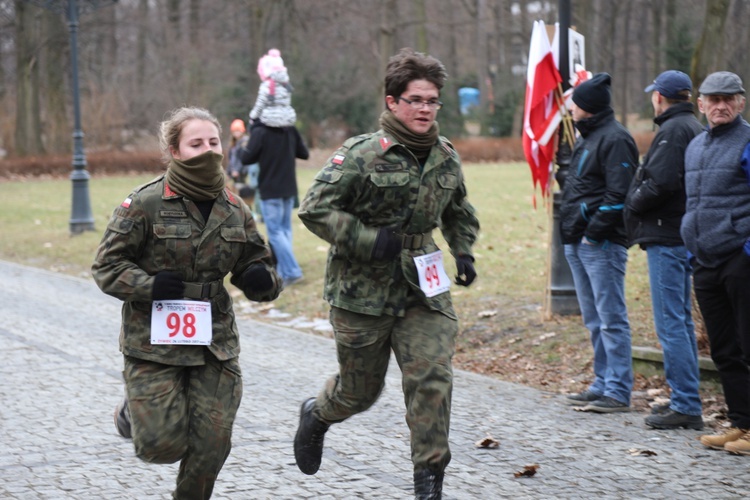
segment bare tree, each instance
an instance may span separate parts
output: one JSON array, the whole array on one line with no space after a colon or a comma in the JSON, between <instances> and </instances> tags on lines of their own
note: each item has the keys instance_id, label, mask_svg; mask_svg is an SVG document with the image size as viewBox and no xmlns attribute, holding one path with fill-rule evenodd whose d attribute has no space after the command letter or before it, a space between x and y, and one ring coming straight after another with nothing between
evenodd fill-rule
<instances>
[{"instance_id":1,"label":"bare tree","mask_svg":"<svg viewBox=\"0 0 750 500\"><path fill-rule=\"evenodd\" d=\"M705 19L700 39L693 54L691 69L691 77L694 82L701 82L711 72L725 68L726 62L724 58L724 34L725 24L729 10L730 0L708 0L706 6Z\"/></svg>"},{"instance_id":2,"label":"bare tree","mask_svg":"<svg viewBox=\"0 0 750 500\"><path fill-rule=\"evenodd\" d=\"M49 153L60 153L70 151L72 129L66 113L66 105L69 87L67 83L70 77L67 63L68 43L68 32L65 25L63 16L53 11L45 10L41 13L45 38L43 48L44 76L46 81L44 86L46 110L44 123L45 141L45 147Z\"/></svg>"},{"instance_id":3,"label":"bare tree","mask_svg":"<svg viewBox=\"0 0 750 500\"><path fill-rule=\"evenodd\" d=\"M45 152L41 139L40 99L39 94L40 85L39 68L38 25L39 9L28 4L21 0L16 0L15 4L16 14L16 42L17 46L16 63L16 111L15 146L16 153L21 156L28 155L41 154Z\"/></svg>"}]
</instances>

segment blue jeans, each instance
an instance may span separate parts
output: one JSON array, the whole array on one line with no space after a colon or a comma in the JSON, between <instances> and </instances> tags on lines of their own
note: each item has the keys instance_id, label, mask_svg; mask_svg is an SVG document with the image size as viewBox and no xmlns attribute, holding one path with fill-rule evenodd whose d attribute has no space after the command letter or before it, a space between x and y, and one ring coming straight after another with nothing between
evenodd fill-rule
<instances>
[{"instance_id":1,"label":"blue jeans","mask_svg":"<svg viewBox=\"0 0 750 500\"><path fill-rule=\"evenodd\" d=\"M275 255L277 262L277 270L284 282L302 277L302 271L294 255L292 245L292 234L291 219L294 201L294 197L285 198L261 199L261 213L267 229L269 243Z\"/></svg>"},{"instance_id":2,"label":"blue jeans","mask_svg":"<svg viewBox=\"0 0 750 500\"><path fill-rule=\"evenodd\" d=\"M663 350L665 377L671 389L670 409L683 414L699 416L703 413L698 389L700 380L697 347L691 311L691 267L688 260L686 248L682 246L651 246L646 249L647 253L649 274L655 329Z\"/></svg>"},{"instance_id":3,"label":"blue jeans","mask_svg":"<svg viewBox=\"0 0 750 500\"><path fill-rule=\"evenodd\" d=\"M627 260L627 249L623 246L606 242L602 245L593 245L582 243L564 245L564 252L572 273L578 300L585 326L589 330L594 353L594 361L593 365L595 378L589 388L592 392L609 397L623 403L630 404L633 379L631 344L631 337L624 292L624 285Z\"/></svg>"}]
</instances>

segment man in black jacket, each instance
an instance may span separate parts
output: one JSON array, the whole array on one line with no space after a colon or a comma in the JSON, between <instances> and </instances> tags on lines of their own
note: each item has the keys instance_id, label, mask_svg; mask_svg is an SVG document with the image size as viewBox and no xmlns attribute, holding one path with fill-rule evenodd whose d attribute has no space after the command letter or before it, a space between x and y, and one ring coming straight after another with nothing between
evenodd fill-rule
<instances>
[{"instance_id":1,"label":"man in black jacket","mask_svg":"<svg viewBox=\"0 0 750 500\"><path fill-rule=\"evenodd\" d=\"M578 86L573 94L572 116L581 136L576 143L571 158L569 173L564 182L560 212L561 234L565 255L570 266L584 323L590 332L594 353L594 380L586 391L568 396L568 403L589 411L604 413L629 411L633 379L631 352L631 336L625 300L624 286L627 257L627 240L622 213L626 193L638 161L637 147L630 133L616 120L611 105L610 75L600 72Z\"/></svg>"},{"instance_id":2,"label":"man in black jacket","mask_svg":"<svg viewBox=\"0 0 750 500\"><path fill-rule=\"evenodd\" d=\"M699 430L703 428L701 399L698 391L700 382L696 341L691 312L691 269L686 248L680 235L680 224L685 211L684 164L685 151L689 143L703 128L695 116L693 104L689 101L693 84L687 74L673 69L662 73L644 90L650 93L655 115L654 121L660 128L632 182L626 199L625 222L631 244L639 244L647 253L650 285L655 329L662 347L666 379L672 393L669 404L656 406L644 421L648 426L659 429L676 429L682 427Z\"/></svg>"},{"instance_id":3,"label":"man in black jacket","mask_svg":"<svg viewBox=\"0 0 750 500\"><path fill-rule=\"evenodd\" d=\"M240 152L239 157L243 164L259 163L258 187L262 217L267 229L269 242L277 262L277 270L286 287L303 280L303 273L293 253L291 217L297 195L297 187L295 165L295 158L305 159L309 158L309 152L297 129L293 126L283 127L269 127L259 121L252 125L250 140Z\"/></svg>"}]
</instances>

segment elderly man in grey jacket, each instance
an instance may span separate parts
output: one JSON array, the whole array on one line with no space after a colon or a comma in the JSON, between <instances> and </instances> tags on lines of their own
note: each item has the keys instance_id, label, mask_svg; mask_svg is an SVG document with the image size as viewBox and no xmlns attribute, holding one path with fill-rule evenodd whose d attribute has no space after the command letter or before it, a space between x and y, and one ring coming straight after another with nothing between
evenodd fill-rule
<instances>
[{"instance_id":1,"label":"elderly man in grey jacket","mask_svg":"<svg viewBox=\"0 0 750 500\"><path fill-rule=\"evenodd\" d=\"M711 348L711 354L720 376L732 427L719 434L702 436L701 441L705 446L738 454L750 455L750 337L750 205L750 126L740 115L745 105L744 89L740 78L734 73L720 71L709 75L699 87L698 108L706 117L709 128L693 139L686 150L685 178L687 199L686 212L681 225L681 233L687 248L693 256L695 294L703 316Z\"/></svg>"}]
</instances>

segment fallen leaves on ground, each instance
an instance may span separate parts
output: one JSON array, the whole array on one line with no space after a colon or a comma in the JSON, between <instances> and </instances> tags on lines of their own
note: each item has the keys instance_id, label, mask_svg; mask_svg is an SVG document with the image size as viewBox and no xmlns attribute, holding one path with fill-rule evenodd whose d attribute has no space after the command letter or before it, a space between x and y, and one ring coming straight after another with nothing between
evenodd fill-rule
<instances>
[{"instance_id":1,"label":"fallen leaves on ground","mask_svg":"<svg viewBox=\"0 0 750 500\"><path fill-rule=\"evenodd\" d=\"M499 447L499 441L495 439L490 435L488 433L487 437L486 437L476 442L475 446L479 448L494 449Z\"/></svg>"},{"instance_id":2,"label":"fallen leaves on ground","mask_svg":"<svg viewBox=\"0 0 750 500\"><path fill-rule=\"evenodd\" d=\"M628 450L628 452L631 456L655 456L658 454L657 453L651 450L646 450L634 448L632 448Z\"/></svg>"},{"instance_id":3,"label":"fallen leaves on ground","mask_svg":"<svg viewBox=\"0 0 750 500\"><path fill-rule=\"evenodd\" d=\"M530 477L534 476L539 468L539 464L530 464L524 466L523 470L514 473L514 477L518 478L519 477Z\"/></svg>"}]
</instances>

